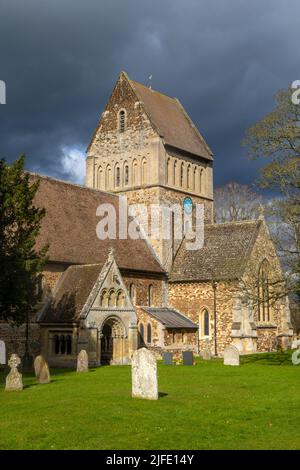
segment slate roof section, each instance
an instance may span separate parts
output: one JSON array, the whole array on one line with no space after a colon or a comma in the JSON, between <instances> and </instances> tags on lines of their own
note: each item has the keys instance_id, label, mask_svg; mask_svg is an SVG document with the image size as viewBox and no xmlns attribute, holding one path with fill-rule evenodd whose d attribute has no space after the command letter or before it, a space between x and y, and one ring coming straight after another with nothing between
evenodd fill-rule
<instances>
[{"instance_id":1,"label":"slate roof section","mask_svg":"<svg viewBox=\"0 0 300 470\"><path fill-rule=\"evenodd\" d=\"M150 315L163 324L166 328L175 329L198 329L197 323L196 324L179 312L171 308L160 308L146 307L142 307L144 311Z\"/></svg>"},{"instance_id":2,"label":"slate roof section","mask_svg":"<svg viewBox=\"0 0 300 470\"><path fill-rule=\"evenodd\" d=\"M253 246L258 235L262 220L248 221L206 225L204 235L204 246L199 250L187 250L185 241L183 241L176 255L170 277L170 281L198 281L239 279L243 274Z\"/></svg>"},{"instance_id":3,"label":"slate roof section","mask_svg":"<svg viewBox=\"0 0 300 470\"><path fill-rule=\"evenodd\" d=\"M165 144L212 161L212 152L202 136L182 106L178 99L170 97L147 87L133 80L129 80L138 98L143 104L147 114L158 133L162 137Z\"/></svg>"},{"instance_id":4,"label":"slate roof section","mask_svg":"<svg viewBox=\"0 0 300 470\"><path fill-rule=\"evenodd\" d=\"M88 297L99 276L103 266L97 263L96 265L74 266L70 266L63 274L54 292L53 297L45 307L43 312L41 314L41 323L68 323L77 322Z\"/></svg>"},{"instance_id":5,"label":"slate roof section","mask_svg":"<svg viewBox=\"0 0 300 470\"><path fill-rule=\"evenodd\" d=\"M105 192L84 187L47 177L31 174L32 180L39 179L40 185L34 201L35 205L46 209L46 215L42 222L42 228L36 244L38 249L49 243L49 261L70 264L105 264L110 247L114 249L116 261L120 269L124 269L157 273L164 273L162 266L147 241L142 239L134 240L130 238L124 240L118 238L119 204L119 196ZM117 240L100 240L96 234L96 227L101 218L96 216L97 207L102 203L110 204L114 207L117 215Z\"/></svg>"}]
</instances>

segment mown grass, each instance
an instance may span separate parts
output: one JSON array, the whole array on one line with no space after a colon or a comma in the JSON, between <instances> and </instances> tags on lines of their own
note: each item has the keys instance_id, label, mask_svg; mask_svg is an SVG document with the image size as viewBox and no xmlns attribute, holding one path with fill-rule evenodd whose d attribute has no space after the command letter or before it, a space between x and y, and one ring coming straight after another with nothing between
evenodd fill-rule
<instances>
[{"instance_id":1,"label":"mown grass","mask_svg":"<svg viewBox=\"0 0 300 470\"><path fill-rule=\"evenodd\" d=\"M240 367L224 366L221 360L200 361L193 367L158 365L160 398L157 402L131 398L131 372L129 366L100 367L82 375L72 371L52 370L52 382L47 385L37 385L33 375L26 375L24 379L25 389L21 392L4 392L4 374L0 373L0 407L1 411L0 434L0 449L202 449L300 449L300 366L292 366L289 353L279 354L270 353L243 357Z\"/></svg>"}]
</instances>

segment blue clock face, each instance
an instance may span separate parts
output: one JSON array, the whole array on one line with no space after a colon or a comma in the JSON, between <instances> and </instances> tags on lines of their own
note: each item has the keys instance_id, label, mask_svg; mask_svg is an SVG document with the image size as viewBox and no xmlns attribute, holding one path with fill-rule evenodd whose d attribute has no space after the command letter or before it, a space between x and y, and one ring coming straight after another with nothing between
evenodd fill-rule
<instances>
[{"instance_id":1,"label":"blue clock face","mask_svg":"<svg viewBox=\"0 0 300 470\"><path fill-rule=\"evenodd\" d=\"M183 202L184 213L185 212L187 214L191 214L193 210L193 203L191 198L190 197L186 197Z\"/></svg>"}]
</instances>

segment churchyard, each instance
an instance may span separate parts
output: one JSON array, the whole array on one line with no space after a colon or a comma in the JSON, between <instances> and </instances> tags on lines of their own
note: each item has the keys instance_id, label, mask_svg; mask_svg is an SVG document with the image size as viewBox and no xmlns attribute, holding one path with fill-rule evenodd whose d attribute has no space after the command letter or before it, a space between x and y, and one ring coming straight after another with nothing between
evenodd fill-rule
<instances>
[{"instance_id":1,"label":"churchyard","mask_svg":"<svg viewBox=\"0 0 300 470\"><path fill-rule=\"evenodd\" d=\"M51 370L51 383L38 383L35 374L23 374L23 390L17 392L5 391L5 379L7 372L0 371L0 402L1 410L0 433L0 449L203 449L300 449L300 393L300 366L292 365L289 352L242 356L238 367L225 366L222 359L213 359L206 361L197 358L195 366L169 365L158 362L158 382L159 400L145 400L131 397L131 366L111 366L94 368L85 373L68 370Z\"/></svg>"}]
</instances>

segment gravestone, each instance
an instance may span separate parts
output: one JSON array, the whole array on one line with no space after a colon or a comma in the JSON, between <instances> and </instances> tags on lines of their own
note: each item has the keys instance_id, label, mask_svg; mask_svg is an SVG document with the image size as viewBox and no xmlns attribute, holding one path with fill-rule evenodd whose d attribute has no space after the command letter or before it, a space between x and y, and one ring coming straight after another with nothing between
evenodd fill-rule
<instances>
[{"instance_id":1,"label":"gravestone","mask_svg":"<svg viewBox=\"0 0 300 470\"><path fill-rule=\"evenodd\" d=\"M293 349L297 349L300 344L300 340L296 339L292 341L292 345L291 348Z\"/></svg>"},{"instance_id":2,"label":"gravestone","mask_svg":"<svg viewBox=\"0 0 300 470\"><path fill-rule=\"evenodd\" d=\"M193 359L193 352L191 351L183 351L182 353L183 365L190 366L192 366L194 362Z\"/></svg>"},{"instance_id":3,"label":"gravestone","mask_svg":"<svg viewBox=\"0 0 300 470\"><path fill-rule=\"evenodd\" d=\"M145 348L137 349L133 354L131 362L132 380L132 397L148 399L149 400L158 400L158 391L157 368L157 362L155 357L149 350Z\"/></svg>"},{"instance_id":4,"label":"gravestone","mask_svg":"<svg viewBox=\"0 0 300 470\"><path fill-rule=\"evenodd\" d=\"M40 355L35 358L34 363L34 367L36 378L38 383L43 384L49 383L51 381L50 376L49 368L47 363L43 357L43 356Z\"/></svg>"},{"instance_id":5,"label":"gravestone","mask_svg":"<svg viewBox=\"0 0 300 470\"><path fill-rule=\"evenodd\" d=\"M240 362L239 354L239 350L233 345L230 345L226 347L224 351L224 365L226 365L239 366Z\"/></svg>"},{"instance_id":6,"label":"gravestone","mask_svg":"<svg viewBox=\"0 0 300 470\"><path fill-rule=\"evenodd\" d=\"M87 350L82 349L79 353L77 357L77 372L88 372L88 355L86 351Z\"/></svg>"},{"instance_id":7,"label":"gravestone","mask_svg":"<svg viewBox=\"0 0 300 470\"><path fill-rule=\"evenodd\" d=\"M163 355L163 363L166 365L173 365L173 354L169 352L165 352Z\"/></svg>"},{"instance_id":8,"label":"gravestone","mask_svg":"<svg viewBox=\"0 0 300 470\"><path fill-rule=\"evenodd\" d=\"M210 345L209 340L206 340L205 345L205 347L202 353L201 354L201 355L204 361L205 360L210 360L212 356L210 348Z\"/></svg>"},{"instance_id":9,"label":"gravestone","mask_svg":"<svg viewBox=\"0 0 300 470\"><path fill-rule=\"evenodd\" d=\"M6 349L5 342L2 340L0 340L0 365L5 365L6 363Z\"/></svg>"},{"instance_id":10,"label":"gravestone","mask_svg":"<svg viewBox=\"0 0 300 470\"><path fill-rule=\"evenodd\" d=\"M8 364L11 370L10 371L6 378L6 383L5 390L8 391L18 391L23 389L22 376L22 374L18 372L18 367L21 363L21 361L18 355L14 354L12 354L8 362Z\"/></svg>"}]
</instances>

